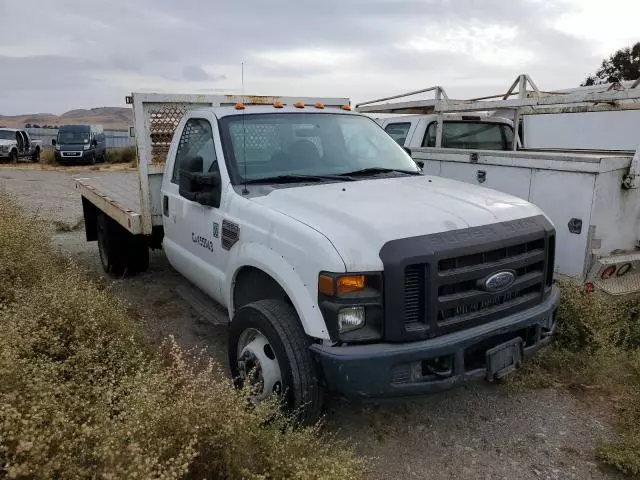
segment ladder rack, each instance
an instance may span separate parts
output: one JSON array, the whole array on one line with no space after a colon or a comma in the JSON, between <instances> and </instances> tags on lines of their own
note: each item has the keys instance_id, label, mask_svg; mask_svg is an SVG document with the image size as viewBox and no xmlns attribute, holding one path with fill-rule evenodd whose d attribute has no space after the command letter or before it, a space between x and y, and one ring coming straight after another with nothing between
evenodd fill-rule
<instances>
[{"instance_id":1,"label":"ladder rack","mask_svg":"<svg viewBox=\"0 0 640 480\"><path fill-rule=\"evenodd\" d=\"M356 105L356 110L363 113L408 114L430 114L481 111L491 111L501 109L510 109L517 110L518 115L573 113L640 109L640 78L630 83L626 86L619 82L601 85L602 88L595 92L593 87L580 91L563 92L559 91L540 91L528 74L520 74L504 94L461 100L449 98L443 87L438 86L369 101ZM434 99L407 100L389 103L388 100L397 100L418 94L434 92Z\"/></svg>"},{"instance_id":2,"label":"ladder rack","mask_svg":"<svg viewBox=\"0 0 640 480\"><path fill-rule=\"evenodd\" d=\"M640 110L640 78L631 82L619 82L563 91L541 91L528 74L520 74L505 93L489 96L459 100L449 98L443 87L437 86L356 104L356 111L361 113L404 114L437 114L436 146L440 148L442 136L443 114L454 113L480 111L511 112L515 131L517 132L521 116L526 115L595 112L630 110ZM406 97L431 92L435 95L433 99L406 100ZM517 133L513 145L513 150L521 148L522 143L520 137ZM401 100L396 103L389 100Z\"/></svg>"}]
</instances>

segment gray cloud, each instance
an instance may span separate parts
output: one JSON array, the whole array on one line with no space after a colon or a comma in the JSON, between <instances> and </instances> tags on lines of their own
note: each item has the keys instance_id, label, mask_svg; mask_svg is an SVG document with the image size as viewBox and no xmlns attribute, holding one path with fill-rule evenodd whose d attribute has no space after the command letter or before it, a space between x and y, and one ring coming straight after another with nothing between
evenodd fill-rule
<instances>
[{"instance_id":1,"label":"gray cloud","mask_svg":"<svg viewBox=\"0 0 640 480\"><path fill-rule=\"evenodd\" d=\"M226 79L226 75L211 75L202 68L198 66L188 65L183 68L182 74L184 79L188 81L217 81Z\"/></svg>"},{"instance_id":2,"label":"gray cloud","mask_svg":"<svg viewBox=\"0 0 640 480\"><path fill-rule=\"evenodd\" d=\"M246 85L257 93L338 95L361 99L434 84L449 85L460 95L475 95L505 87L520 71L527 71L544 86L566 86L578 84L600 61L591 54L591 45L552 28L549 21L570 10L563 1L522 0L507 2L500 0L323 0L321 7L316 0L245 0L221 3L203 0L177 3L173 0L99 1L63 0L52 2L30 1L4 3L0 12L4 19L0 35L0 115L46 110L60 112L74 106L121 105L123 96L134 90L161 87L198 92L208 89L238 91L240 86L240 63L245 61ZM485 57L494 46L475 43L473 36L453 49L446 45L449 32L463 32L472 28L506 29L512 37L504 41L515 52L528 52L524 62L487 62ZM434 44L422 50L402 47L418 37ZM25 11L30 11L30 35L24 35L22 18Z\"/></svg>"}]
</instances>

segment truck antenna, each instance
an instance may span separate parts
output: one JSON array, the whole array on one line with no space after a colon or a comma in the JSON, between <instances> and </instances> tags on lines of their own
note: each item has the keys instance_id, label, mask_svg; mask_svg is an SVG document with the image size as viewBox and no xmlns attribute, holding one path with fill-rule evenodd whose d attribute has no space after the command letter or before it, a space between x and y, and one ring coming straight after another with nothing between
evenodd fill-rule
<instances>
[{"instance_id":1,"label":"truck antenna","mask_svg":"<svg viewBox=\"0 0 640 480\"><path fill-rule=\"evenodd\" d=\"M244 187L242 193L244 195L250 194L247 188L247 169L246 146L246 140L245 117L244 119L245 112L243 108L242 113L242 120L243 142L243 156L242 154L244 165ZM244 77L244 61L241 64L241 80L242 98L243 104L245 100Z\"/></svg>"}]
</instances>

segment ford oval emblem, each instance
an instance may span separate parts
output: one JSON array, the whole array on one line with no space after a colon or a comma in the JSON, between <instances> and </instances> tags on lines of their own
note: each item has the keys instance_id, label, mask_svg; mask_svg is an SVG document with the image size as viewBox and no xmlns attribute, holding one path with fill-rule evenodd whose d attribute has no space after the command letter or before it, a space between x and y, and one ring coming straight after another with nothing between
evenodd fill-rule
<instances>
[{"instance_id":1,"label":"ford oval emblem","mask_svg":"<svg viewBox=\"0 0 640 480\"><path fill-rule=\"evenodd\" d=\"M485 291L490 292L497 292L505 289L509 287L514 283L516 276L514 271L501 271L493 274L488 277L483 281L481 281L481 285Z\"/></svg>"}]
</instances>

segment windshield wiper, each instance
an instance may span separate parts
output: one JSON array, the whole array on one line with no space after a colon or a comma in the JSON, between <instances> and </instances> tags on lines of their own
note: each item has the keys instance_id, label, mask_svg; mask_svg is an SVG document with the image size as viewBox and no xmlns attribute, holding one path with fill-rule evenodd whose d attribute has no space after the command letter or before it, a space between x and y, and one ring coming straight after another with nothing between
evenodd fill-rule
<instances>
[{"instance_id":1,"label":"windshield wiper","mask_svg":"<svg viewBox=\"0 0 640 480\"><path fill-rule=\"evenodd\" d=\"M305 175L287 174L285 175L280 175L255 179L253 179L246 181L247 184L274 183L318 182L330 180L347 181L351 181L355 180L348 176L338 175Z\"/></svg>"},{"instance_id":2,"label":"windshield wiper","mask_svg":"<svg viewBox=\"0 0 640 480\"><path fill-rule=\"evenodd\" d=\"M371 167L363 169L345 173L340 175L349 176L360 176L373 175L381 173L401 173L411 175L422 175L421 171L412 171L408 170L387 168L379 167Z\"/></svg>"}]
</instances>

